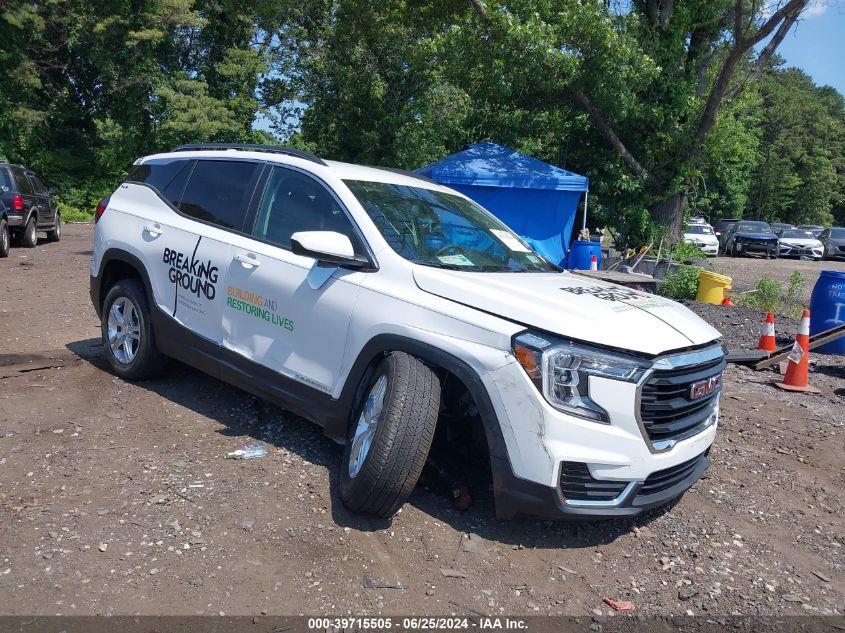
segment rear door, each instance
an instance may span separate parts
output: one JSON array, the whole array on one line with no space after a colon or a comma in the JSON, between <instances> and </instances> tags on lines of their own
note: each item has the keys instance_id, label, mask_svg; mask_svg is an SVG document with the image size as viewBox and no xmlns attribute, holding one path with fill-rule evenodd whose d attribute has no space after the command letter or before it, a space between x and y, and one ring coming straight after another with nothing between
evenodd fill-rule
<instances>
[{"instance_id":1,"label":"rear door","mask_svg":"<svg viewBox=\"0 0 845 633\"><path fill-rule=\"evenodd\" d=\"M30 182L36 201L39 213L39 228L53 228L55 221L54 210L51 205L47 189L33 171L27 171L26 175Z\"/></svg>"},{"instance_id":2,"label":"rear door","mask_svg":"<svg viewBox=\"0 0 845 633\"><path fill-rule=\"evenodd\" d=\"M39 200L39 205L44 217L44 224L47 228L51 228L55 225L55 221L57 209L57 205L52 201L47 188L38 176L32 172L27 172L34 189L35 193Z\"/></svg>"},{"instance_id":3,"label":"rear door","mask_svg":"<svg viewBox=\"0 0 845 633\"><path fill-rule=\"evenodd\" d=\"M228 236L234 231L242 231L247 206L261 165L254 162L175 158L164 158L146 162L133 168L127 180L110 202L109 210L123 211L127 216L123 229L132 237L126 242L138 245L140 259L147 265L156 305L164 313L202 339L207 352L212 352L222 339L220 327L221 305L226 298L222 289L223 273L228 257Z\"/></svg>"}]
</instances>

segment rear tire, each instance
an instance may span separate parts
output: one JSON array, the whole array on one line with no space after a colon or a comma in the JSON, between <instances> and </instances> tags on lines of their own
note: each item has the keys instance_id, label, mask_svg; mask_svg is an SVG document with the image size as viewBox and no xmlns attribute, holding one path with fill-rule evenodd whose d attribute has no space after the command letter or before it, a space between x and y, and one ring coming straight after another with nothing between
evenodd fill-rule
<instances>
[{"instance_id":1,"label":"rear tire","mask_svg":"<svg viewBox=\"0 0 845 633\"><path fill-rule=\"evenodd\" d=\"M55 224L53 229L47 232L47 237L50 242L59 242L61 238L62 232L62 223L61 218L57 213Z\"/></svg>"},{"instance_id":2,"label":"rear tire","mask_svg":"<svg viewBox=\"0 0 845 633\"><path fill-rule=\"evenodd\" d=\"M7 219L2 219L0 222L0 258L4 258L8 257L10 248L10 237L8 227Z\"/></svg>"},{"instance_id":3,"label":"rear tire","mask_svg":"<svg viewBox=\"0 0 845 633\"><path fill-rule=\"evenodd\" d=\"M419 360L403 352L393 352L381 362L367 384L362 401L355 411L343 456L340 480L340 496L346 507L353 511L389 518L401 507L413 490L425 464L434 435L440 403L440 383L433 371Z\"/></svg>"},{"instance_id":4,"label":"rear tire","mask_svg":"<svg viewBox=\"0 0 845 633\"><path fill-rule=\"evenodd\" d=\"M34 216L31 216L21 236L21 245L26 248L34 248L37 244L36 224L36 220Z\"/></svg>"},{"instance_id":5,"label":"rear tire","mask_svg":"<svg viewBox=\"0 0 845 633\"><path fill-rule=\"evenodd\" d=\"M155 376L164 368L165 357L158 351L149 308L144 287L138 279L121 279L110 289L104 301L101 316L101 329L106 358L113 372L124 379L135 381L147 379Z\"/></svg>"}]
</instances>

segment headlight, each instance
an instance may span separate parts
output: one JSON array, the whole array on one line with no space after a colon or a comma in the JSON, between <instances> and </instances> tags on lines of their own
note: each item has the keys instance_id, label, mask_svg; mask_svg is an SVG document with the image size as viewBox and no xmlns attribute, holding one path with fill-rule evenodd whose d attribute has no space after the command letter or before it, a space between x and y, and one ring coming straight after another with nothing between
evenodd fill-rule
<instances>
[{"instance_id":1,"label":"headlight","mask_svg":"<svg viewBox=\"0 0 845 633\"><path fill-rule=\"evenodd\" d=\"M578 417L606 424L610 423L608 413L589 398L589 384L591 376L636 383L651 365L644 361L553 338L544 334L525 332L514 338L514 353L532 381L552 406L561 411Z\"/></svg>"}]
</instances>

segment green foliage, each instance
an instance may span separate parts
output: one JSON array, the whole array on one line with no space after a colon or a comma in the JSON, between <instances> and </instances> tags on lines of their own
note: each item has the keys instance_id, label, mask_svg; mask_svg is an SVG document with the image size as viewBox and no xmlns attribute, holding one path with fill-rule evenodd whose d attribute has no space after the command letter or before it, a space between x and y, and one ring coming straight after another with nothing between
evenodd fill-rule
<instances>
[{"instance_id":1,"label":"green foliage","mask_svg":"<svg viewBox=\"0 0 845 633\"><path fill-rule=\"evenodd\" d=\"M845 222L845 101L833 89L816 87L800 70L772 68L737 96L724 101L711 131L697 143L703 108L725 56L733 21L731 0L691 0L682 3L483 0L477 3L344 0L48 0L3 3L0 21L0 154L38 170L49 185L58 187L65 216L90 214L101 197L109 194L136 157L190 141L286 142L340 160L414 168L475 142L493 140L590 177L590 226L612 226L622 246L638 247L672 231L654 218L655 203L676 195L693 211L710 217L741 216L814 223ZM636 173L574 94L583 93L650 177ZM742 57L730 87L744 83L754 55ZM760 23L765 2L748 6L748 29ZM653 14L659 3L667 14ZM484 6L485 21L474 6Z\"/></svg>"},{"instance_id":2,"label":"green foliage","mask_svg":"<svg viewBox=\"0 0 845 633\"><path fill-rule=\"evenodd\" d=\"M845 222L845 99L830 88L818 88L807 75L798 69L773 70L765 75L760 85L763 102L761 127L762 141L760 161L751 180L752 186L745 216L783 222L829 225L835 220Z\"/></svg>"},{"instance_id":3,"label":"green foliage","mask_svg":"<svg viewBox=\"0 0 845 633\"><path fill-rule=\"evenodd\" d=\"M783 297L782 308L783 313L794 318L800 318L805 306L803 296L805 281L801 273L796 270L790 276L786 290Z\"/></svg>"},{"instance_id":4,"label":"green foliage","mask_svg":"<svg viewBox=\"0 0 845 633\"><path fill-rule=\"evenodd\" d=\"M698 290L700 269L696 266L686 265L680 265L678 268L667 274L663 282L660 287L661 294L676 299L694 299Z\"/></svg>"},{"instance_id":5,"label":"green foliage","mask_svg":"<svg viewBox=\"0 0 845 633\"><path fill-rule=\"evenodd\" d=\"M693 258L707 259L707 256L699 246L693 243L681 240L676 246L672 252L672 261L683 262Z\"/></svg>"},{"instance_id":6,"label":"green foliage","mask_svg":"<svg viewBox=\"0 0 845 633\"><path fill-rule=\"evenodd\" d=\"M794 271L790 277L785 287L775 279L764 275L758 280L753 291L744 294L740 302L744 306L763 311L782 314L799 319L805 306L803 296L805 280L799 271Z\"/></svg>"}]
</instances>

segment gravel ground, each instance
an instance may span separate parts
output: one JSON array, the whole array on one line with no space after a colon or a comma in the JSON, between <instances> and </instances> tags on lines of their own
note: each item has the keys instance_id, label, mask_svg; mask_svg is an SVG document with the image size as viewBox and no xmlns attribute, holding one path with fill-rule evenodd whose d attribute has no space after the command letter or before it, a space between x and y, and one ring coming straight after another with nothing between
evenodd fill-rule
<instances>
[{"instance_id":1,"label":"gravel ground","mask_svg":"<svg viewBox=\"0 0 845 633\"><path fill-rule=\"evenodd\" d=\"M729 276L733 279L733 284L734 295L754 288L757 281L762 275L767 275L786 285L790 276L794 271L798 271L805 280L803 296L807 303L821 270L834 270L840 272L845 272L845 261L825 261L817 262L792 259L780 259L772 260L756 257L719 257L710 259L716 272Z\"/></svg>"},{"instance_id":2,"label":"gravel ground","mask_svg":"<svg viewBox=\"0 0 845 633\"><path fill-rule=\"evenodd\" d=\"M602 618L614 616L601 599L633 600L640 615L804 615L845 613L845 465L842 460L845 365L841 358L817 356L812 382L824 392L819 396L777 392L770 384L778 375L730 366L725 374L720 429L710 455L714 465L678 502L633 520L577 524L495 519L483 468L471 472L472 507L459 513L436 483L421 484L399 514L389 523L348 514L338 499L336 473L341 451L313 426L199 372L176 363L162 378L132 385L105 371L97 320L87 298L87 266L92 227L70 225L61 243L40 245L35 251L14 249L0 271L0 614L421 614L498 615L563 614ZM693 309L718 326L731 346L754 347L763 316L740 309L729 311L694 305ZM248 461L224 460L225 454L257 439L268 444L268 456ZM778 321L782 333L795 324Z\"/></svg>"}]
</instances>

